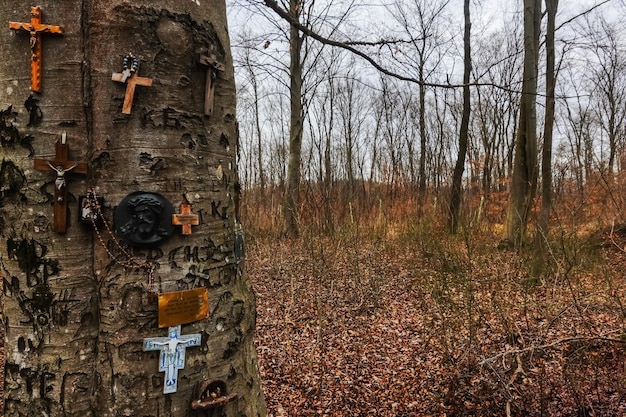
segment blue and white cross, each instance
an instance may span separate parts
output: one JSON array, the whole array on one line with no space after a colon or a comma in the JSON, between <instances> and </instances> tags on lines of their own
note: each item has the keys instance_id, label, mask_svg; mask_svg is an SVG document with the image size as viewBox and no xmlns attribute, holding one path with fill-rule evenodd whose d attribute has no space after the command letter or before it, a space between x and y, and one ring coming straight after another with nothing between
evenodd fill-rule
<instances>
[{"instance_id":1,"label":"blue and white cross","mask_svg":"<svg viewBox=\"0 0 626 417\"><path fill-rule=\"evenodd\" d=\"M178 370L183 369L185 364L185 355L186 347L197 346L201 344L201 334L180 335L181 325L169 327L168 333L169 337L162 337L148 338L144 339L143 351L160 351L159 364L159 372L165 372L165 377L163 393L166 394L177 392Z\"/></svg>"}]
</instances>

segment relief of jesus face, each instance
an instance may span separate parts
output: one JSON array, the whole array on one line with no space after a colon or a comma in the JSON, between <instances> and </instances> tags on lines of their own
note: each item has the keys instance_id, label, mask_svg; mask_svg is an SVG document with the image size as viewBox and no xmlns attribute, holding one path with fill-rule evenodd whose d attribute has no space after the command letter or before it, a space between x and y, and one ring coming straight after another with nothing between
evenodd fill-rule
<instances>
[{"instance_id":1,"label":"relief of jesus face","mask_svg":"<svg viewBox=\"0 0 626 417\"><path fill-rule=\"evenodd\" d=\"M134 210L133 217L135 224L137 234L143 239L149 239L155 234L160 220L158 212L154 211L148 204L139 204Z\"/></svg>"},{"instance_id":2,"label":"relief of jesus face","mask_svg":"<svg viewBox=\"0 0 626 417\"><path fill-rule=\"evenodd\" d=\"M125 198L116 209L115 214L116 230L126 241L134 246L143 247L150 247L154 246L172 234L173 228L172 222L173 206L159 194L153 193L135 192Z\"/></svg>"}]
</instances>

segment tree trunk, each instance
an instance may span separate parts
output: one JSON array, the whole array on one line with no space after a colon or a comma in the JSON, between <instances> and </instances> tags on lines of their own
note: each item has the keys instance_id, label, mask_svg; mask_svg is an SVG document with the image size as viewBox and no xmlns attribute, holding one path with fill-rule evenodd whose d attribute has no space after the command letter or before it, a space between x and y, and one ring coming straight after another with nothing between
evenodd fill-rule
<instances>
[{"instance_id":1,"label":"tree trunk","mask_svg":"<svg viewBox=\"0 0 626 417\"><path fill-rule=\"evenodd\" d=\"M549 220L552 209L552 161L553 131L555 116L555 87L556 83L555 60L555 20L558 7L558 0L545 0L547 15L546 40L546 100L542 162L542 204L538 224L539 230L538 237L542 246L548 233Z\"/></svg>"},{"instance_id":2,"label":"tree trunk","mask_svg":"<svg viewBox=\"0 0 626 417\"><path fill-rule=\"evenodd\" d=\"M4 118L1 126L0 225L4 249L0 253L3 280L2 309L6 333L5 416L202 416L190 408L196 388L209 379L223 381L221 416L249 416L266 415L252 337L255 324L255 300L243 263L243 243L237 220L238 181L236 169L237 126L235 116L235 89L224 1L215 0L201 7L199 2L152 1L93 0L80 2L53 2L43 8L42 23L62 26L63 34L42 33L42 89L32 97L28 112L22 104L29 96L31 50L29 35L7 29L0 31L1 73L0 103ZM160 294L191 289L208 289L208 316L182 325L181 335L199 334L199 346L187 346L184 369L179 369L176 392L164 394L165 372L159 372L159 352L144 351L144 339L167 336L168 330L158 326L156 301L148 289ZM156 216L162 227L155 243L142 234L143 244L125 242L118 233L78 222L80 197L90 186L101 198L105 223L120 230L119 213L124 211L123 198L136 191L163 198L156 202L178 213L180 204L188 200L200 223L184 236L179 226L172 226L171 215ZM83 165L65 166L65 174L43 169L53 158L63 131L67 133L70 160L87 162L88 175L78 175ZM13 22L30 22L29 2L17 0L0 5L0 15ZM122 73L124 56L130 52L139 58L139 70L125 83L113 81L112 73ZM153 85L136 87L129 114L122 113L125 94L135 77L149 77ZM211 116L205 116L205 81L214 70L215 103ZM209 55L213 46L216 60L225 65L200 66L199 55ZM52 228L67 213L67 233L56 233ZM154 267L152 288L147 271ZM54 203L67 206L52 212ZM59 203L60 189L68 193Z\"/></svg>"},{"instance_id":3,"label":"tree trunk","mask_svg":"<svg viewBox=\"0 0 626 417\"><path fill-rule=\"evenodd\" d=\"M470 15L469 0L464 0L464 47L463 108L462 117L459 135L459 146L455 168L453 174L451 191L450 210L451 221L450 226L452 233L457 233L459 224L459 214L461 202L461 188L467 150L468 145L469 123L471 109L469 84L472 66L471 61L471 22Z\"/></svg>"},{"instance_id":4,"label":"tree trunk","mask_svg":"<svg viewBox=\"0 0 626 417\"><path fill-rule=\"evenodd\" d=\"M289 156L287 176L287 186L284 205L285 227L286 236L297 237L299 233L297 212L299 199L299 195L303 122L302 89L302 68L301 53L303 38L295 26L291 25L290 32L290 126ZM302 0L289 0L289 11L293 18L298 20L302 9Z\"/></svg>"},{"instance_id":5,"label":"tree trunk","mask_svg":"<svg viewBox=\"0 0 626 417\"><path fill-rule=\"evenodd\" d=\"M419 92L419 121L420 143L419 165L418 200L417 205L418 215L421 219L423 215L426 192L426 164L427 148L426 125L426 110L425 106L426 90L424 72L425 63L424 52L426 49L426 37L422 41L422 48L419 52L419 72L418 70L420 84L418 88Z\"/></svg>"},{"instance_id":6,"label":"tree trunk","mask_svg":"<svg viewBox=\"0 0 626 417\"><path fill-rule=\"evenodd\" d=\"M332 201L333 195L333 170L331 157L332 141L334 126L334 114L336 89L334 85L334 78L328 77L329 87L329 118L327 124L327 130L325 136L323 158L323 172L324 206L325 230L330 236L334 235L334 222Z\"/></svg>"},{"instance_id":7,"label":"tree trunk","mask_svg":"<svg viewBox=\"0 0 626 417\"><path fill-rule=\"evenodd\" d=\"M254 183L254 186L258 186L260 193L259 197L262 202L264 200L265 188L266 183L263 162L263 150L264 148L261 124L261 112L259 107L260 99L258 80L253 68L250 56L249 50L246 50L245 61L245 65L248 72L253 95L253 112L255 132L257 141L256 146L256 168L258 172L258 185Z\"/></svg>"},{"instance_id":8,"label":"tree trunk","mask_svg":"<svg viewBox=\"0 0 626 417\"><path fill-rule=\"evenodd\" d=\"M516 135L514 160L509 207L507 219L507 239L513 246L518 247L524 242L528 220L536 192L537 180L537 140L536 129L537 125L536 110L538 42L541 14L541 5L540 0L524 0L524 61L523 78L518 130Z\"/></svg>"}]
</instances>

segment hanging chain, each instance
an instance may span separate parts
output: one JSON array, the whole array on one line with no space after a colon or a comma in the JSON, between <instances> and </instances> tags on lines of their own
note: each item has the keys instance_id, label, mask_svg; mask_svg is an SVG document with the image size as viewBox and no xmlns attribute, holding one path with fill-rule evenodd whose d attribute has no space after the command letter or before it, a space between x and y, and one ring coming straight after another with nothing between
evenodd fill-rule
<instances>
[{"instance_id":1,"label":"hanging chain","mask_svg":"<svg viewBox=\"0 0 626 417\"><path fill-rule=\"evenodd\" d=\"M103 215L101 207L94 189L90 187L87 191L87 196L92 214L90 219L97 237L99 241L111 259L124 268L140 268L145 270L148 278L148 286L147 288L149 293L156 293L157 291L154 279L155 266L152 262L140 261L133 257L129 252L119 241L111 229ZM126 260L121 259L117 256L113 254L105 242L100 232L96 223L97 216L100 217L108 234L115 245L126 258Z\"/></svg>"}]
</instances>

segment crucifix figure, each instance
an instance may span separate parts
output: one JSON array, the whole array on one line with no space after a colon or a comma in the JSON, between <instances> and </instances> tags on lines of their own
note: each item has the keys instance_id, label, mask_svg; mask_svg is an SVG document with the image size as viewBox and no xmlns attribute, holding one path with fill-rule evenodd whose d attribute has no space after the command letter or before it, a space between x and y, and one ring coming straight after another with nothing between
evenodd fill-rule
<instances>
[{"instance_id":1,"label":"crucifix figure","mask_svg":"<svg viewBox=\"0 0 626 417\"><path fill-rule=\"evenodd\" d=\"M182 234L187 235L191 235L192 231L191 225L199 225L199 215L191 213L191 205L188 203L181 203L180 208L181 214L172 214L172 223L175 225L182 225Z\"/></svg>"},{"instance_id":2,"label":"crucifix figure","mask_svg":"<svg viewBox=\"0 0 626 417\"><path fill-rule=\"evenodd\" d=\"M165 372L165 377L163 393L166 394L177 392L178 371L184 368L186 347L199 346L201 342L201 334L180 335L181 325L169 327L168 332L169 337L162 337L148 338L144 339L143 351L160 351L159 362L159 372Z\"/></svg>"},{"instance_id":3,"label":"crucifix figure","mask_svg":"<svg viewBox=\"0 0 626 417\"><path fill-rule=\"evenodd\" d=\"M214 104L214 95L215 85L213 81L216 78L218 70L223 73L225 69L224 64L217 61L215 54L211 53L209 56L201 55L199 57L199 63L207 67L205 90L205 95L204 114L208 116L212 115Z\"/></svg>"},{"instance_id":4,"label":"crucifix figure","mask_svg":"<svg viewBox=\"0 0 626 417\"><path fill-rule=\"evenodd\" d=\"M86 162L74 161L69 161L69 148L66 142L66 135L64 131L61 141L55 144L55 158L51 160L39 159L34 159L34 168L39 171L54 171L56 174L54 194L54 215L53 230L58 233L64 234L67 229L67 184L66 173L87 174L88 170L88 166Z\"/></svg>"},{"instance_id":5,"label":"crucifix figure","mask_svg":"<svg viewBox=\"0 0 626 417\"><path fill-rule=\"evenodd\" d=\"M152 79L138 76L139 60L132 54L130 53L124 57L124 69L122 73L113 73L111 79L114 81L124 83L127 85L123 104L122 113L127 114L131 114L131 112L133 101L136 85L145 86L152 86Z\"/></svg>"},{"instance_id":6,"label":"crucifix figure","mask_svg":"<svg viewBox=\"0 0 626 417\"><path fill-rule=\"evenodd\" d=\"M31 62L31 90L35 92L40 92L41 88L42 56L41 33L62 34L64 30L59 26L41 24L42 13L39 6L31 7L31 18L30 23L18 22L9 22L9 28L15 30L28 32L30 36Z\"/></svg>"},{"instance_id":7,"label":"crucifix figure","mask_svg":"<svg viewBox=\"0 0 626 417\"><path fill-rule=\"evenodd\" d=\"M47 165L53 170L57 173L57 177L55 181L55 186L57 191L63 191L66 185L65 176L65 172L71 171L79 165L75 162L71 167L65 168L61 165L54 166L50 161L46 161ZM61 195L56 197L57 201L62 202L65 198Z\"/></svg>"}]
</instances>

